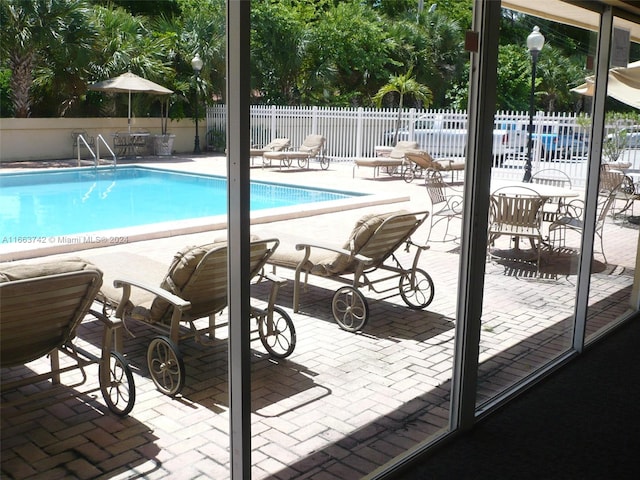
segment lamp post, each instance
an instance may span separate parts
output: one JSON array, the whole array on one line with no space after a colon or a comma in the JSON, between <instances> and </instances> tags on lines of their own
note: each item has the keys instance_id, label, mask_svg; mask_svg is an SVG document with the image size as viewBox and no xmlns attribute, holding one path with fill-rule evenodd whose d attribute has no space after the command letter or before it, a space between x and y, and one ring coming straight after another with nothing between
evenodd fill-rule
<instances>
[{"instance_id":1,"label":"lamp post","mask_svg":"<svg viewBox=\"0 0 640 480\"><path fill-rule=\"evenodd\" d=\"M533 121L535 110L534 98L535 90L536 71L538 55L544 44L545 38L540 32L538 26L534 26L532 33L527 37L527 46L532 58L532 75L530 101L529 130L528 131L527 155L523 182L530 182L531 180L532 161L533 133Z\"/></svg>"},{"instance_id":2,"label":"lamp post","mask_svg":"<svg viewBox=\"0 0 640 480\"><path fill-rule=\"evenodd\" d=\"M201 152L199 139L198 126L198 81L199 75L203 65L203 61L202 60L197 53L194 57L191 62L192 68L194 72L195 80L195 125L194 154L200 154Z\"/></svg>"}]
</instances>

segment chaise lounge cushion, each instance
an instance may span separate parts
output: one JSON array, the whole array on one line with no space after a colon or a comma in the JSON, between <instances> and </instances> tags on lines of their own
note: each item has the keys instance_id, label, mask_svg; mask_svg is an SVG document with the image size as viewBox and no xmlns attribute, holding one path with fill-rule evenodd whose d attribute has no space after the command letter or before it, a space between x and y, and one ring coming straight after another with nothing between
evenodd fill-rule
<instances>
[{"instance_id":1,"label":"chaise lounge cushion","mask_svg":"<svg viewBox=\"0 0 640 480\"><path fill-rule=\"evenodd\" d=\"M180 250L175 254L166 274L159 287L183 298L182 289L188 283L200 262L203 258L205 254L214 248L221 247L226 245L226 241L218 241L213 243L199 246L189 246ZM146 320L153 322L160 321L165 321L169 324L171 313L170 303L156 296L153 301L147 315L142 309L138 312L134 309L133 314L143 314ZM226 276L224 280L226 283Z\"/></svg>"},{"instance_id":2,"label":"chaise lounge cushion","mask_svg":"<svg viewBox=\"0 0 640 480\"><path fill-rule=\"evenodd\" d=\"M101 270L91 263L80 258L74 257L53 262L31 263L19 263L9 262L0 264L0 282L6 282L29 279L59 274L75 272L85 270L96 270L102 274Z\"/></svg>"}]
</instances>

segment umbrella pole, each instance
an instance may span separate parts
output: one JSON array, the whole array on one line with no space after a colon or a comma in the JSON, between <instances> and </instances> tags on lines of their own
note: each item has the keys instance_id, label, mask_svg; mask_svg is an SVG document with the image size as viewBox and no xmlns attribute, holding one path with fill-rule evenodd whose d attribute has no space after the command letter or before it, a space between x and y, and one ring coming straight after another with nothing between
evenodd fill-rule
<instances>
[{"instance_id":1,"label":"umbrella pole","mask_svg":"<svg viewBox=\"0 0 640 480\"><path fill-rule=\"evenodd\" d=\"M131 128L131 90L129 90L128 93L128 131L130 134Z\"/></svg>"}]
</instances>

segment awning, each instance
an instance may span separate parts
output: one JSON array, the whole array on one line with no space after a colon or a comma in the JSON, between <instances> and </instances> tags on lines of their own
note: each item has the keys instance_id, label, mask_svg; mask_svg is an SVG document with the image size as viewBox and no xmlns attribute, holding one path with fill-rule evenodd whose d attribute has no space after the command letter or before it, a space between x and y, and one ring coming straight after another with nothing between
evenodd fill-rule
<instances>
[{"instance_id":1,"label":"awning","mask_svg":"<svg viewBox=\"0 0 640 480\"><path fill-rule=\"evenodd\" d=\"M607 94L613 98L633 107L640 109L640 60L629 64L626 68L622 67L613 68L609 70ZM572 89L571 91L582 95L593 96L594 90L594 76L585 77L586 83Z\"/></svg>"},{"instance_id":2,"label":"awning","mask_svg":"<svg viewBox=\"0 0 640 480\"><path fill-rule=\"evenodd\" d=\"M501 4L503 8L507 8L530 15L597 32L599 30L600 18L598 13L561 0L502 0ZM630 31L630 40L640 44L640 24L616 17L613 26ZM640 2L634 1L609 0L590 3L594 4L601 3L614 5L628 12L640 15Z\"/></svg>"}]
</instances>

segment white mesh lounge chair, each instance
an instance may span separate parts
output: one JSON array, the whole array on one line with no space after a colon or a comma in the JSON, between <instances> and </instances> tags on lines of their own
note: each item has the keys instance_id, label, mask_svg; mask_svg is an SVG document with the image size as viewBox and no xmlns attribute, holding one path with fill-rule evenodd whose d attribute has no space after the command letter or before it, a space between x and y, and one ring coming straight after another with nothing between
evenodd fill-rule
<instances>
[{"instance_id":1,"label":"white mesh lounge chair","mask_svg":"<svg viewBox=\"0 0 640 480\"><path fill-rule=\"evenodd\" d=\"M203 344L214 344L216 328L224 327L228 323L216 322L216 317L227 305L227 243L223 241L205 245L185 248L176 254L172 263L161 278L147 278L142 281L120 277L113 280L113 286L105 284L101 292L106 305L116 306L116 317L127 323L132 321L141 322L161 334L152 339L148 347L147 360L150 374L156 386L162 393L173 396L181 391L185 382L185 367L178 343L184 339L193 338ZM271 288L266 307L252 307L251 315L257 322L257 333L264 347L274 358L285 358L293 352L296 342L295 328L289 315L275 303L279 287L286 282L273 275L261 275L264 266L279 244L277 239L257 240L250 242L250 279L258 277L270 281Z\"/></svg>"},{"instance_id":2,"label":"white mesh lounge chair","mask_svg":"<svg viewBox=\"0 0 640 480\"><path fill-rule=\"evenodd\" d=\"M0 264L0 365L3 369L22 365L49 355L51 362L50 372L26 377L20 375L17 379L5 370L2 375L2 391L13 389L51 379L53 384L61 384L61 374L76 369L82 370L83 384L87 377L86 366L95 363L99 364L98 374L101 393L109 409L119 415L127 415L135 404L135 385L132 374L127 362L121 354L112 350L113 339L122 324L90 309L102 283L102 272L90 263L80 259L69 259L55 262L33 264L17 262ZM100 358L74 344L78 327L89 313L104 324ZM71 362L60 363L60 353L64 354ZM45 389L40 393L32 396L51 395L51 390Z\"/></svg>"},{"instance_id":3,"label":"white mesh lounge chair","mask_svg":"<svg viewBox=\"0 0 640 480\"><path fill-rule=\"evenodd\" d=\"M311 134L306 137L301 146L297 149L282 151L276 151L266 152L262 155L266 166L271 166L272 161L278 161L280 168L283 166L290 167L295 159L300 168L309 168L311 159L317 158L320 162L321 169L326 170L329 166L329 159L324 154L324 148L326 140L324 136L315 134Z\"/></svg>"},{"instance_id":4,"label":"white mesh lounge chair","mask_svg":"<svg viewBox=\"0 0 640 480\"><path fill-rule=\"evenodd\" d=\"M411 309L423 309L431 303L434 295L434 284L428 273L418 267L419 253L428 248L411 242L410 236L421 226L429 215L427 211L415 212L400 211L375 215L365 215L355 225L347 241L340 247L316 244L298 244L295 251L276 252L267 262L275 266L295 269L293 304L294 313L299 310L300 290L306 286L309 274L328 277L347 285L335 291L332 301L332 311L335 320L341 328L353 332L363 329L368 319L369 311L367 300L359 290L365 286L377 293L397 292ZM411 266L404 268L395 253L402 245L418 247ZM392 285L383 281L395 280ZM300 278L304 273L304 283ZM382 289L375 288L382 284Z\"/></svg>"}]
</instances>

